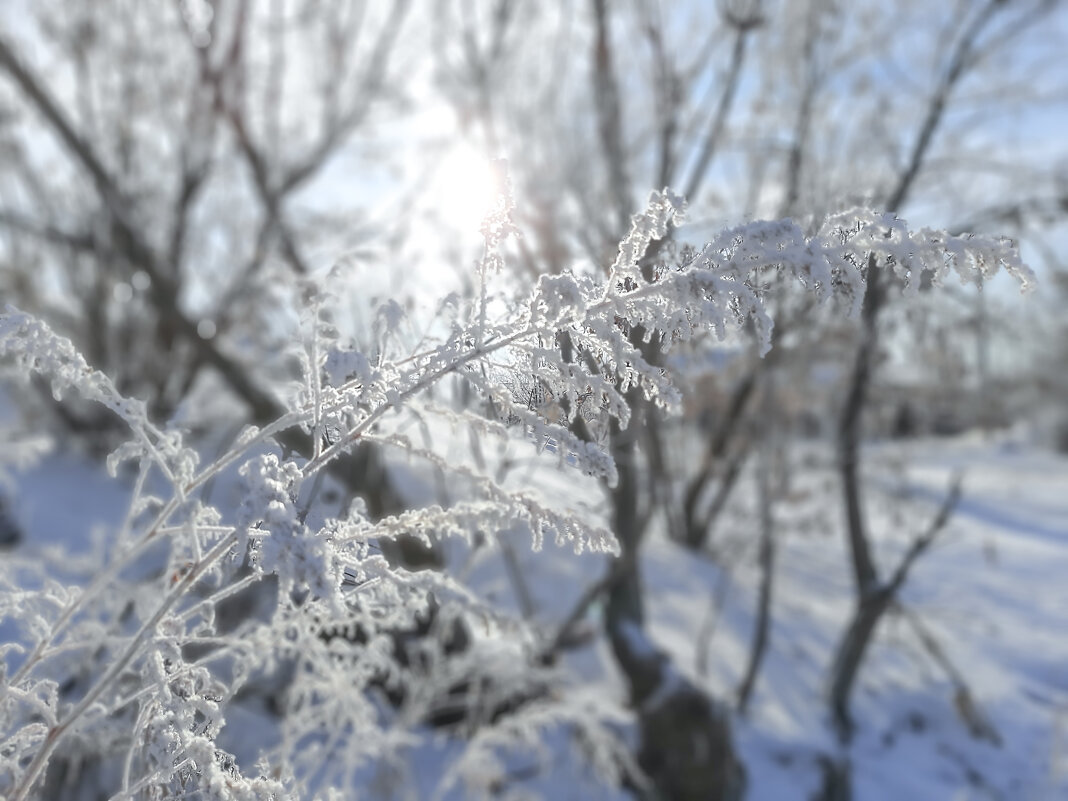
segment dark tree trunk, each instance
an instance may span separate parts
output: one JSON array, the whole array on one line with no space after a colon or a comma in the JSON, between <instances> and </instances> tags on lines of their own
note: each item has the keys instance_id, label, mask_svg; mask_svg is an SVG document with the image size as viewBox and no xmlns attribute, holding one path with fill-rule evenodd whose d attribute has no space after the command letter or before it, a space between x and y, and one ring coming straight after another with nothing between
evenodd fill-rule
<instances>
[{"instance_id":1,"label":"dark tree trunk","mask_svg":"<svg viewBox=\"0 0 1068 801\"><path fill-rule=\"evenodd\" d=\"M842 739L847 740L852 736L853 722L850 710L850 698L859 669L879 622L890 607L894 594L885 588L869 594L860 599L849 624L836 649L832 664L829 694L829 702L835 727Z\"/></svg>"},{"instance_id":2,"label":"dark tree trunk","mask_svg":"<svg viewBox=\"0 0 1068 801\"><path fill-rule=\"evenodd\" d=\"M818 760L818 766L822 775L821 785L816 794L811 797L811 801L852 801L851 763L848 758L833 758L827 755L821 755Z\"/></svg>"},{"instance_id":3,"label":"dark tree trunk","mask_svg":"<svg viewBox=\"0 0 1068 801\"><path fill-rule=\"evenodd\" d=\"M768 456L769 444L764 441L758 472L758 501L760 508L760 537L758 561L761 572L757 614L749 660L738 690L738 708L742 715L746 712L768 643L771 620L771 602L774 583L775 537L773 514L773 501L770 483L771 464Z\"/></svg>"},{"instance_id":4,"label":"dark tree trunk","mask_svg":"<svg viewBox=\"0 0 1068 801\"><path fill-rule=\"evenodd\" d=\"M672 801L739 801L745 792L745 769L734 754L729 718L723 709L677 671L666 654L650 640L644 628L644 609L637 557L647 517L639 505L640 468L637 457L636 432L640 430L646 407L636 391L631 392L632 417L628 429L612 428L612 446L619 480L612 492L614 530L621 547L618 573L609 588L604 625L616 660L627 680L631 703L638 713L640 738L638 761L655 789L656 797Z\"/></svg>"}]
</instances>

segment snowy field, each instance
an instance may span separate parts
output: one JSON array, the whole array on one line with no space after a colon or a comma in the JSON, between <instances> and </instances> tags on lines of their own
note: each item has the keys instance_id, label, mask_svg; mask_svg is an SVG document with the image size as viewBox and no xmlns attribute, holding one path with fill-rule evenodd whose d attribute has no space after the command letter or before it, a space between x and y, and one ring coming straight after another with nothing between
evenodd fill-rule
<instances>
[{"instance_id":1,"label":"snowy field","mask_svg":"<svg viewBox=\"0 0 1068 801\"><path fill-rule=\"evenodd\" d=\"M945 532L916 566L903 592L902 610L888 615L862 670L854 702L858 733L849 751L857 801L1000 799L1035 801L1068 798L1068 460L1028 446L966 437L868 448L869 513L883 571L930 521L954 472L963 471L963 496ZM749 800L809 799L821 783L820 760L842 755L829 727L822 699L829 658L848 614L852 591L839 520L840 501L829 454L820 448L798 446L790 484L774 510L779 539L770 645L747 716L735 718L735 737L749 775ZM643 566L652 635L685 673L725 702L732 702L746 659L756 600L756 515L745 482L711 541L715 558L697 558L656 534L645 546ZM79 556L103 546L123 512L128 491L87 460L55 452L7 478L8 512L27 535L17 552L46 560L67 580L79 580ZM512 539L530 597L534 625L550 631L586 586L602 576L603 559L554 548L532 554L524 537ZM458 745L428 731L399 750L397 761L367 775L360 798L431 798L458 751ZM630 797L598 786L588 766L568 748L568 735L550 725L544 737L546 750L516 763L516 789L562 799ZM616 730L628 737L624 684L602 639L568 653L562 693L597 710L620 709ZM258 745L272 741L272 719L257 700L232 705L220 744L242 760L255 761ZM492 606L521 612L515 588L498 549L471 559L458 555L457 568ZM567 474L554 473L549 479L558 491L583 497ZM0 642L17 636L11 619L0 623ZM463 799L468 791L454 788L442 796ZM596 607L586 624L596 631Z\"/></svg>"},{"instance_id":2,"label":"snowy field","mask_svg":"<svg viewBox=\"0 0 1068 801\"><path fill-rule=\"evenodd\" d=\"M859 732L850 752L854 773L854 797L866 801L909 799L1058 799L1068 797L1068 528L1068 459L1030 449L964 439L871 448L869 513L883 571L891 569L906 545L930 523L955 471L963 471L963 496L945 531L915 567L902 593L903 611L884 620L861 673L853 704ZM807 798L798 788L818 786L820 753L837 753L820 702L830 654L846 620L853 593L840 528L840 502L828 459L810 455L813 470L798 475L791 499L776 510L781 529L770 646L747 720L737 725L742 752L750 771L752 799ZM710 599L722 574L688 560L673 545L652 543L646 560L657 635L682 666L698 664L694 634L703 615L718 615L719 621L707 648L710 687L729 699L744 665L756 598L755 537L745 538L746 521L756 517L742 502L735 510L733 539L743 547L719 604ZM803 531L785 521L809 520Z\"/></svg>"}]
</instances>

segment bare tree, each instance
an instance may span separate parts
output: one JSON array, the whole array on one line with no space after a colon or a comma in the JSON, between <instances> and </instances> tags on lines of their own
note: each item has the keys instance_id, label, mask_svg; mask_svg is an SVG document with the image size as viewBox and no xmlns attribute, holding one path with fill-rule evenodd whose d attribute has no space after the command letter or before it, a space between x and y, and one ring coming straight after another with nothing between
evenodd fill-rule
<instances>
[{"instance_id":1,"label":"bare tree","mask_svg":"<svg viewBox=\"0 0 1068 801\"><path fill-rule=\"evenodd\" d=\"M271 296L279 268L289 281L309 274L308 253L327 229L337 251L345 251L349 237L344 213L333 213L331 222L300 208L298 196L337 154L374 137L367 127L375 112L396 98L388 79L411 3L397 1L381 16L361 2L329 2L308 15L278 2L265 9L243 1L195 14L196 4L144 7L129 15L97 3L72 15L43 3L40 36L49 36L74 65L76 82L60 98L9 39L0 40L0 64L28 115L41 117L71 167L61 187L40 170L32 151L33 121L13 138L27 158L11 163L7 183L19 185L0 221L11 240L61 270L74 291L61 295L82 306L62 318L69 333L84 342L95 364L116 374L123 390L149 397L155 414L166 419L195 388L206 368L259 425L277 418L282 406L263 386L292 366L272 363L281 310ZM373 445L365 445L334 469L380 516L404 508ZM15 301L46 316L54 316L53 294L41 288L39 279L27 276ZM60 405L67 425L97 435L111 423L97 411L86 421ZM417 565L436 559L416 543L406 542L396 557ZM53 208L70 185L80 203L78 210ZM153 48L117 44L143 40L142 27L152 28ZM313 443L296 435L289 446L310 453ZM123 86L116 97L109 90L116 79ZM309 52L325 56L309 62Z\"/></svg>"},{"instance_id":2,"label":"bare tree","mask_svg":"<svg viewBox=\"0 0 1068 801\"><path fill-rule=\"evenodd\" d=\"M889 580L882 581L873 558L870 532L864 515L860 473L862 419L875 369L880 342L879 318L890 294L889 280L873 255L867 264L868 286L861 313L861 332L839 421L837 438L848 544L856 595L855 612L835 652L829 683L829 701L836 725L843 738L851 733L850 698L859 667L880 620L894 601L914 560L925 550L946 521L960 492L955 485L928 532L917 538ZM940 76L921 119L905 162L884 204L888 211L898 213L912 194L942 124L954 92L969 71L991 55L991 47L1004 46L1039 21L1054 8L1051 3L1034 4L999 28L995 27L1006 8L1000 0L991 0L962 19Z\"/></svg>"},{"instance_id":3,"label":"bare tree","mask_svg":"<svg viewBox=\"0 0 1068 801\"><path fill-rule=\"evenodd\" d=\"M85 309L63 317L70 333L92 345L92 358L150 395L164 418L188 392L205 366L211 366L257 419L264 419L268 403L255 388L250 368L229 354L228 339L261 337L255 311L270 283L264 271L277 255L297 276L308 271L306 250L315 242L316 228L293 199L341 148L350 147L374 109L388 102L387 74L409 3L396 3L382 20L355 2L331 2L302 18L279 2L263 10L242 2L214 9L193 3L140 7L131 14L99 4L75 12L40 4L37 37L49 44L75 76L70 86L62 72L44 79L10 38L1 43L2 68L19 95L15 107L26 122L10 135L24 160L6 163L6 202L0 212L9 239L37 251L63 273L50 279L95 287L88 293L71 293ZM33 140L35 117L43 120L57 142L64 169L45 171ZM48 314L54 305L40 278L27 278L17 302ZM174 354L165 365L145 355L155 350ZM313 48L328 57L310 64L299 64ZM74 198L78 208L56 208L56 197ZM145 29L152 29L153 47L141 46ZM154 328L148 339L131 333L143 326ZM289 101L300 95L300 111Z\"/></svg>"}]
</instances>

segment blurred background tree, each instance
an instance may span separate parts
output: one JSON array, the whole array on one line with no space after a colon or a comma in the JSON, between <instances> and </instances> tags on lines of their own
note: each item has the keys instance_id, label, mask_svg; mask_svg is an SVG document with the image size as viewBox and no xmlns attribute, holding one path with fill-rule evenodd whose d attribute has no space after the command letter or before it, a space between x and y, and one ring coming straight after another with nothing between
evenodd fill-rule
<instances>
[{"instance_id":1,"label":"blurred background tree","mask_svg":"<svg viewBox=\"0 0 1068 801\"><path fill-rule=\"evenodd\" d=\"M837 210L865 204L927 225L1017 236L1032 264L1054 277L1066 240L1068 155L1058 134L1068 114L1068 72L1062 64L1068 12L1057 0L962 0L953 3L732 0L704 3L447 0L438 3L276 0L41 2L8 6L0 50L0 285L5 300L40 315L72 338L126 393L150 400L155 416L205 430L278 416L278 389L296 370L277 356L298 322L303 277L338 263L349 271L353 318L342 323L373 352L377 301L398 295L402 306L473 293L478 217L455 212L479 204L491 160L507 157L520 233L509 262L518 280L576 265L603 272L649 189L670 186L689 200L691 222L676 238L691 243L752 218L790 216L810 232ZM668 364L687 396L687 417L666 424L637 410L628 430L614 432L623 481L608 498L625 557L587 601L607 593L628 618L641 622L640 544L655 524L695 551L715 551L714 526L752 455L758 453L765 507L789 492L792 459L784 432L836 438L859 612L878 582L857 466L864 437L1005 426L1039 414L1063 422L1063 348L1020 348L1034 334L1007 324L1012 298L999 284L926 294L919 304L900 304L888 278L876 276L859 322L819 310L769 273L758 287L777 318L773 355L761 360L745 337L703 342ZM378 453L365 449L347 470L377 515L405 506ZM61 428L107 445L108 419L98 411L47 402ZM687 257L683 246L671 242L646 254L651 272ZM1056 342L1064 331L1050 316L1041 343ZM842 679L838 709L844 721L851 679ZM760 524L762 542L773 542L769 516ZM410 275L416 252L431 270ZM760 556L771 582L771 545Z\"/></svg>"}]
</instances>

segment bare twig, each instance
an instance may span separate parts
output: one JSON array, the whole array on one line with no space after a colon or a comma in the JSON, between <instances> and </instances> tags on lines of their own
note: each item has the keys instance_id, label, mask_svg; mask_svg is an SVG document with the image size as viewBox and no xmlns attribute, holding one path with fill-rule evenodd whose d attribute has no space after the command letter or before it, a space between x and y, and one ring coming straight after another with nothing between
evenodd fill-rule
<instances>
[{"instance_id":1,"label":"bare twig","mask_svg":"<svg viewBox=\"0 0 1068 801\"><path fill-rule=\"evenodd\" d=\"M886 590L895 595L907 578L909 572L915 562L932 544L945 527L960 499L962 490L962 476L958 473L952 479L950 489L926 531L915 539L903 557L886 585Z\"/></svg>"},{"instance_id":2,"label":"bare twig","mask_svg":"<svg viewBox=\"0 0 1068 801\"><path fill-rule=\"evenodd\" d=\"M684 195L691 200L695 199L702 185L708 169L716 152L736 95L745 58L747 41L751 32L762 23L763 19L757 11L747 15L734 14L728 8L724 13L724 19L735 31L735 36L731 60L719 102L714 112L690 177L685 186Z\"/></svg>"},{"instance_id":3,"label":"bare twig","mask_svg":"<svg viewBox=\"0 0 1068 801\"><path fill-rule=\"evenodd\" d=\"M934 635L922 621L917 613L897 600L893 607L909 624L928 655L939 665L949 678L954 687L953 703L958 715L973 737L986 740L999 747L1003 741L999 731L980 709L973 693L960 669L953 663Z\"/></svg>"},{"instance_id":4,"label":"bare twig","mask_svg":"<svg viewBox=\"0 0 1068 801\"><path fill-rule=\"evenodd\" d=\"M621 556L610 563L608 568L600 580L588 586L573 606L571 610L548 643L542 650L542 660L550 659L564 649L573 636L574 629L585 616L590 608L600 599L627 570L625 560L634 561L635 554Z\"/></svg>"}]
</instances>

